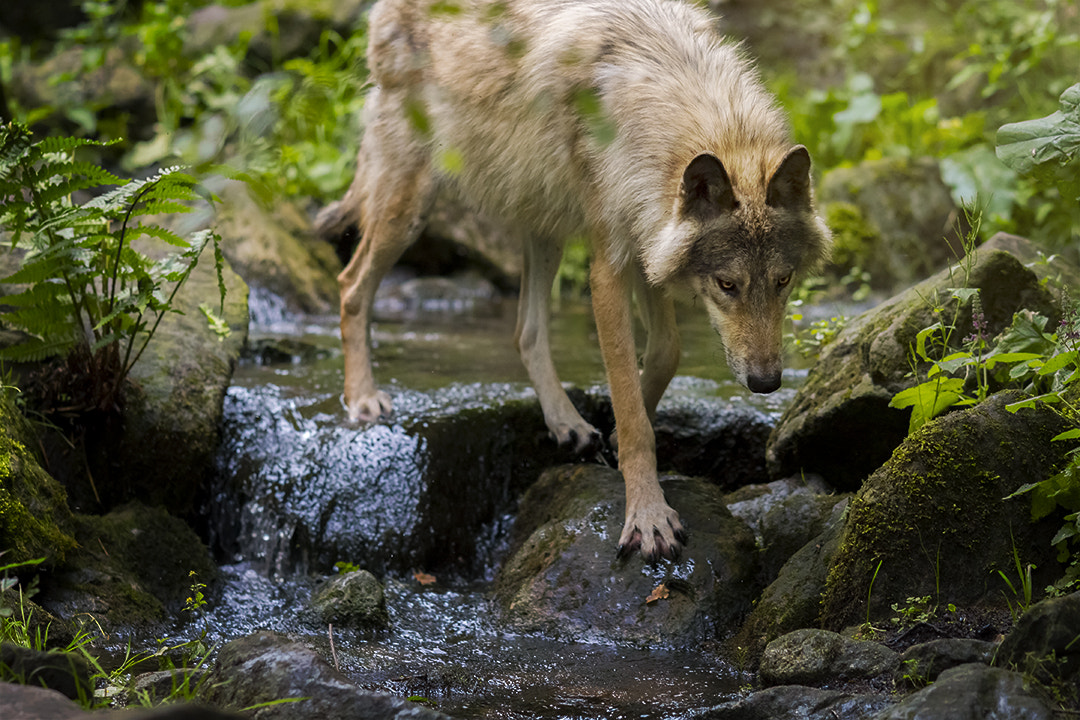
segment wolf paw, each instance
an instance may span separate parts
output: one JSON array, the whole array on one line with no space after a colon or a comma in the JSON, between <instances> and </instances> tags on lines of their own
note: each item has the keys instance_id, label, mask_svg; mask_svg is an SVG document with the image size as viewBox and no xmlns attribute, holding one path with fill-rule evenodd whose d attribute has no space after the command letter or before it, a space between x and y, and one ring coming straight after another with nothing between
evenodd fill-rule
<instances>
[{"instance_id":1,"label":"wolf paw","mask_svg":"<svg viewBox=\"0 0 1080 720\"><path fill-rule=\"evenodd\" d=\"M603 439L602 434L590 425L586 423L579 427L564 426L552 431L551 435L561 449L570 451L577 455L585 455L597 452L603 448Z\"/></svg>"},{"instance_id":2,"label":"wolf paw","mask_svg":"<svg viewBox=\"0 0 1080 720\"><path fill-rule=\"evenodd\" d=\"M687 535L676 512L664 503L643 508L629 515L624 526L617 551L617 557L624 558L639 549L647 562L657 562L661 557L677 561L687 540Z\"/></svg>"},{"instance_id":3,"label":"wolf paw","mask_svg":"<svg viewBox=\"0 0 1080 720\"><path fill-rule=\"evenodd\" d=\"M372 395L366 396L355 401L346 403L346 407L350 421L362 423L371 422L384 415L390 415L392 408L392 402L389 395L382 391L377 391Z\"/></svg>"}]
</instances>

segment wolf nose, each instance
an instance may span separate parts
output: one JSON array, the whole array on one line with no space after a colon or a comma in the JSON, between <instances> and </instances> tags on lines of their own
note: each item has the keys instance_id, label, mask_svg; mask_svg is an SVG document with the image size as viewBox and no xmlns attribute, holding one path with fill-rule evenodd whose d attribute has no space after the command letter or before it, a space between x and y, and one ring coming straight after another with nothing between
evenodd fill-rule
<instances>
[{"instance_id":1,"label":"wolf nose","mask_svg":"<svg viewBox=\"0 0 1080 720\"><path fill-rule=\"evenodd\" d=\"M752 374L747 376L747 386L752 392L757 393L765 394L773 392L781 387L781 374L778 372L765 375L756 375Z\"/></svg>"}]
</instances>

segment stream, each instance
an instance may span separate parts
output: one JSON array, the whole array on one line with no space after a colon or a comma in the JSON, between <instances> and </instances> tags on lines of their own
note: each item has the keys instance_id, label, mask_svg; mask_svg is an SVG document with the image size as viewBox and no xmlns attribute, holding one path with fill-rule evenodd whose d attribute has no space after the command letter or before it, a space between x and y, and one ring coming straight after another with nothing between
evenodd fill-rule
<instances>
[{"instance_id":1,"label":"stream","mask_svg":"<svg viewBox=\"0 0 1080 720\"><path fill-rule=\"evenodd\" d=\"M428 520L414 509L424 461L411 465L401 458L422 456L415 445L436 442L416 429L438 424L459 410L522 401L533 406L535 397L513 345L514 303L505 301L478 313L421 315L377 322L373 332L378 381L395 399L395 416L359 433L345 423L340 397L342 361L336 320L292 322L285 318L251 327L252 358L239 366L225 401L225 426L218 484L209 505L211 541L222 565L217 600L188 633L205 628L211 641L224 642L264 628L302 638L361 687L428 701L437 709L455 718L679 718L734 697L750 679L710 644L692 648L623 647L604 642L573 643L501 629L489 589L508 539L517 487L504 483L487 490L494 516L464 539L446 539L455 554L435 556L412 542ZM787 369L784 389L770 396L753 396L729 376L721 347L702 312L682 309L683 362L669 392L777 415L789 400L806 369ZM325 627L305 613L308 597L339 560L370 568L384 583L391 630L376 635ZM588 306L564 303L552 317L552 352L564 382L602 394L604 374ZM436 568L435 583L422 585L413 573ZM491 458L479 458L477 468L498 467ZM386 552L367 554L371 537Z\"/></svg>"}]
</instances>

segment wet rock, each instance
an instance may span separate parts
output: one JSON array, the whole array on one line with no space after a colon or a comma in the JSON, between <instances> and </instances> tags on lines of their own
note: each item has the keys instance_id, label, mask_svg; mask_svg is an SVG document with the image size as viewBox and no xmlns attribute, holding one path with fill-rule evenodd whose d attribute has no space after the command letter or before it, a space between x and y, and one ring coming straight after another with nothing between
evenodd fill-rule
<instances>
[{"instance_id":1,"label":"wet rock","mask_svg":"<svg viewBox=\"0 0 1080 720\"><path fill-rule=\"evenodd\" d=\"M761 681L767 685L813 685L836 679L842 680L871 679L892 671L897 662L897 653L876 642L855 640L830 631L813 629L802 629L779 637L766 646L758 672Z\"/></svg>"},{"instance_id":2,"label":"wet rock","mask_svg":"<svg viewBox=\"0 0 1080 720\"><path fill-rule=\"evenodd\" d=\"M1019 620L1003 641L994 661L995 665L1028 673L1049 684L1060 681L1075 683L1080 679L1080 643L1076 642L1080 634L1080 590L1065 596L1044 600L1033 605Z\"/></svg>"},{"instance_id":3,"label":"wet rock","mask_svg":"<svg viewBox=\"0 0 1080 720\"><path fill-rule=\"evenodd\" d=\"M976 663L989 664L997 647L993 642L962 638L949 638L922 643L910 647L901 654L894 678L897 686L921 687L933 682L944 671L963 664Z\"/></svg>"},{"instance_id":4,"label":"wet rock","mask_svg":"<svg viewBox=\"0 0 1080 720\"><path fill-rule=\"evenodd\" d=\"M940 319L933 311L932 297L946 307L945 318L957 313L955 339L957 343L971 326L972 310L969 302L957 310L948 289L963 284L963 279L944 271L853 319L824 350L771 435L767 451L768 468L772 477L783 477L804 472L820 473L830 484L842 490L854 489L887 459L907 434L910 411L887 407L894 394L915 384L908 358L917 333ZM969 286L980 288L982 308L991 336L1008 327L1016 310L1026 308L1046 315L1054 325L1060 315L1054 300L1033 272L1008 253L993 250L993 240L980 248L969 278Z\"/></svg>"},{"instance_id":5,"label":"wet rock","mask_svg":"<svg viewBox=\"0 0 1080 720\"><path fill-rule=\"evenodd\" d=\"M475 577L489 573L519 496L548 467L575 459L550 440L535 393L525 387L490 384L453 386L429 393L395 390L392 419L358 428L344 421L336 384L332 391L300 398L280 387L230 388L216 483L206 510L218 534L213 541L229 555L249 559L268 574L328 573L339 560L361 565L378 576L424 571L440 575ZM697 422L715 442L704 446L687 437L682 444L711 454L706 462L718 468L745 466L742 454L763 454L759 429L764 413L727 408ZM600 429L610 429L610 402L604 395L573 390L570 395L586 419ZM662 421L672 407L683 417L699 404L665 404L658 411ZM658 446L674 448L677 444L658 429ZM672 467L671 459L660 454L661 467Z\"/></svg>"},{"instance_id":6,"label":"wet rock","mask_svg":"<svg viewBox=\"0 0 1080 720\"><path fill-rule=\"evenodd\" d=\"M315 651L299 643L270 632L261 632L227 643L222 649L201 694L202 700L226 710L237 710L259 704L295 698L308 698L261 708L254 715L261 720L298 720L317 717L323 720L390 720L396 718L409 718L417 720L436 720L447 716L384 693L375 693L362 690L328 665Z\"/></svg>"},{"instance_id":7,"label":"wet rock","mask_svg":"<svg viewBox=\"0 0 1080 720\"><path fill-rule=\"evenodd\" d=\"M817 475L803 478L788 478L761 485L746 486L728 496L726 501L732 514L748 523L755 535L763 560L762 575L765 581L771 583L777 576L781 567L805 544L822 533L836 505L844 498L830 493L831 489Z\"/></svg>"},{"instance_id":8,"label":"wet rock","mask_svg":"<svg viewBox=\"0 0 1080 720\"><path fill-rule=\"evenodd\" d=\"M1049 720L1055 716L1050 708L1039 698L1026 689L1024 679L1020 674L978 664L966 664L944 671L934 684L909 696L897 704L873 716L873 720L981 720L988 718L1007 718L1011 720Z\"/></svg>"},{"instance_id":9,"label":"wet rock","mask_svg":"<svg viewBox=\"0 0 1080 720\"><path fill-rule=\"evenodd\" d=\"M75 619L90 611L98 625L105 633L146 631L163 633L186 604L193 582L211 583L216 575L216 568L205 545L184 522L171 516L162 508L150 508L134 501L104 516L77 516L75 534L81 548L69 556L67 563L49 578L43 589L41 602L46 609L62 618Z\"/></svg>"},{"instance_id":10,"label":"wet rock","mask_svg":"<svg viewBox=\"0 0 1080 720\"><path fill-rule=\"evenodd\" d=\"M707 401L674 397L660 404L654 426L658 467L687 475L708 478L722 489L729 490L753 483L760 483L767 479L764 450L775 421L764 413L754 409Z\"/></svg>"},{"instance_id":11,"label":"wet rock","mask_svg":"<svg viewBox=\"0 0 1080 720\"><path fill-rule=\"evenodd\" d=\"M337 627L349 627L360 631L384 629L388 624L389 620L383 588L375 576L365 570L357 570L335 577L316 590L311 600L311 608L323 624L333 625Z\"/></svg>"},{"instance_id":12,"label":"wet rock","mask_svg":"<svg viewBox=\"0 0 1080 720\"><path fill-rule=\"evenodd\" d=\"M231 387L214 499L207 508L212 527L221 529L216 541L227 553L249 559L265 573L283 575L310 571L326 573L340 560L360 564L378 576L422 570L436 574L479 576L493 560L492 538L506 522L518 495L547 467L570 458L548 438L538 403L527 393L504 386L454 386L429 394L396 392L394 419L358 428L343 421L337 387L331 395L297 400L278 387L253 388ZM587 418L596 415L594 399L575 393Z\"/></svg>"},{"instance_id":13,"label":"wet rock","mask_svg":"<svg viewBox=\"0 0 1080 720\"><path fill-rule=\"evenodd\" d=\"M798 686L777 686L753 693L746 697L719 705L692 716L696 720L863 720L889 704L887 698L871 695L852 695L837 691Z\"/></svg>"},{"instance_id":14,"label":"wet rock","mask_svg":"<svg viewBox=\"0 0 1080 720\"><path fill-rule=\"evenodd\" d=\"M1043 587L1054 579L1057 564L1050 541L1056 528L1048 521L1031 524L1028 502L1002 499L1032 479L1050 477L1063 461L1061 451L1050 439L1067 427L1060 415L1045 407L1010 414L1004 406L1023 397L1019 392L1000 393L970 409L949 413L926 424L904 441L887 463L870 477L851 502L837 552L830 567L822 607L822 621L826 628L838 629L867 620L890 618L892 604L905 605L909 597L933 596L938 604L1004 606L1008 590L997 571L1014 572L1014 550L1020 550L1022 563L1035 563L1034 586Z\"/></svg>"},{"instance_id":15,"label":"wet rock","mask_svg":"<svg viewBox=\"0 0 1080 720\"><path fill-rule=\"evenodd\" d=\"M0 682L0 704L4 709L4 720L86 720L94 716L89 712L84 710L72 700L56 690L39 687Z\"/></svg>"},{"instance_id":16,"label":"wet rock","mask_svg":"<svg viewBox=\"0 0 1080 720\"><path fill-rule=\"evenodd\" d=\"M691 536L679 563L646 564L638 553L619 561L614 552L624 521L624 486L620 473L600 466L580 465L549 469L524 495L515 529L516 548L497 573L495 591L506 621L519 631L541 633L569 641L614 641L645 645L681 645L711 638L747 611L754 594L757 569L753 537L748 528L728 512L719 489L699 479L668 475L661 480L668 503L678 510Z\"/></svg>"},{"instance_id":17,"label":"wet rock","mask_svg":"<svg viewBox=\"0 0 1080 720\"><path fill-rule=\"evenodd\" d=\"M38 446L27 422L6 393L0 392L0 547L4 548L3 564L16 564L43 558L47 568L59 563L77 546L73 534L74 524L64 488L41 467L36 450Z\"/></svg>"},{"instance_id":18,"label":"wet rock","mask_svg":"<svg viewBox=\"0 0 1080 720\"><path fill-rule=\"evenodd\" d=\"M764 590L747 619L729 643L733 651L744 655L751 667L755 664L767 643L784 634L801 628L818 627L822 593L825 589L828 570L839 544L848 500L842 500L833 507L824 531L797 551L781 568L775 580Z\"/></svg>"},{"instance_id":19,"label":"wet rock","mask_svg":"<svg viewBox=\"0 0 1080 720\"><path fill-rule=\"evenodd\" d=\"M88 699L92 697L94 690L89 663L83 656L72 652L42 652L8 643L3 643L0 647L0 680L53 689L72 699Z\"/></svg>"},{"instance_id":20,"label":"wet rock","mask_svg":"<svg viewBox=\"0 0 1080 720\"><path fill-rule=\"evenodd\" d=\"M834 236L833 263L841 276L856 268L868 273L873 287L890 291L908 286L940 270L963 253L955 234L959 214L948 188L942 180L938 162L931 158L889 158L865 161L854 166L837 168L825 173L817 189L817 197ZM942 240L951 237L952 243Z\"/></svg>"},{"instance_id":21,"label":"wet rock","mask_svg":"<svg viewBox=\"0 0 1080 720\"><path fill-rule=\"evenodd\" d=\"M213 227L221 235L223 251L233 268L255 293L268 292L281 299L284 305L280 312L287 315L329 315L337 313L339 301L336 277L343 267L331 244L315 237L308 217L289 201L277 201L272 208L263 207L251 197L245 185L231 182L222 193L223 202L216 210ZM276 317L260 317L253 309L251 320L255 324L272 325Z\"/></svg>"}]
</instances>

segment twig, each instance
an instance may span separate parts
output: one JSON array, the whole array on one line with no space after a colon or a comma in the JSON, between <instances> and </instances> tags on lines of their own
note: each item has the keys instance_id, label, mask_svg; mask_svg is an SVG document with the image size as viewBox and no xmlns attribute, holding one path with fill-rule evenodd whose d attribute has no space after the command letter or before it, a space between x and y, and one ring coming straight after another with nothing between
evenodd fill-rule
<instances>
[{"instance_id":1,"label":"twig","mask_svg":"<svg viewBox=\"0 0 1080 720\"><path fill-rule=\"evenodd\" d=\"M328 634L329 638L330 648L334 662L335 669L340 672L340 668L338 658L334 644L332 624L328 624Z\"/></svg>"}]
</instances>

